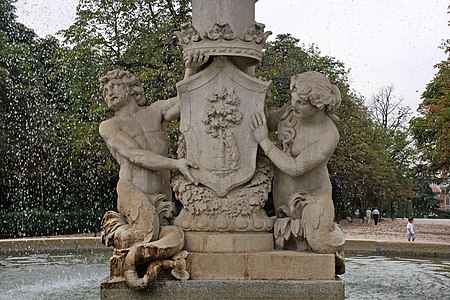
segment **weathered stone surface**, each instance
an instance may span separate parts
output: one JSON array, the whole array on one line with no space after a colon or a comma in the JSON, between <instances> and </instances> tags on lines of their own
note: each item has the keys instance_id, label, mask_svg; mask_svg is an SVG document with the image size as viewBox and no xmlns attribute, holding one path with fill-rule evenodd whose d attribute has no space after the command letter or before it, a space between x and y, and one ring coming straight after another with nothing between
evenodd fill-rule
<instances>
[{"instance_id":1,"label":"weathered stone surface","mask_svg":"<svg viewBox=\"0 0 450 300\"><path fill-rule=\"evenodd\" d=\"M184 79L177 84L178 97L156 102L146 108L142 85L136 77L127 71L113 70L100 80L107 106L115 110L115 116L101 123L100 133L120 167L119 174L117 212L107 212L102 222L102 242L115 248L109 285L105 284L102 297L122 284L122 279L131 287L138 289L151 288L161 269L172 269L171 274L178 279L191 279L250 280L245 284L232 282L210 298L267 298L296 298L301 295L310 298L327 299L329 291L334 290L334 297L344 298L334 279L336 273L341 274L346 270L342 253L344 242L342 229L333 222L334 213L329 176L326 165L339 140L333 113L340 105L340 91L320 73L310 72L292 76L292 103L269 116L269 124L278 127L278 136L283 146L282 152L269 140L265 114L271 83L255 77L254 66L262 57L262 48L270 32L264 32L265 26L254 21L254 0L192 0L193 24L181 24L181 31L176 33L182 47L186 71ZM181 115L181 133L177 159L167 158L166 124ZM194 282L176 285L171 289L152 288L152 292L164 291L175 298L186 297L192 287L196 299L205 288L204 283ZM304 290L286 290L293 285L284 280L316 280L327 284L311 283L329 290L316 292L304 285ZM271 188L274 171L273 164L278 168L273 186L277 221L268 217L264 209ZM177 171L172 182L173 190L184 207L172 224L174 210L169 183L169 170ZM258 285L258 280L282 280L272 285L278 294L260 294L261 290L250 290ZM273 228L278 249L296 251L274 251L272 237L268 234ZM191 253L184 250L184 232L194 232L186 237L186 247ZM243 285L244 296L232 288ZM267 156L257 154L259 144ZM166 286L172 281L160 281Z\"/></svg>"},{"instance_id":2,"label":"weathered stone surface","mask_svg":"<svg viewBox=\"0 0 450 300\"><path fill-rule=\"evenodd\" d=\"M200 185L194 185L182 177L175 177L172 184L176 196L184 205L174 224L186 231L224 231L228 232L239 231L270 231L274 223L266 214L263 208L271 188L271 182L273 175L273 165L265 158L256 159L258 144L253 140L250 126L251 118L256 112L263 113L270 83L248 75L235 66L232 61L224 57L217 57L206 69L178 83L177 87L181 101L181 131L183 135L178 149L179 157L195 163L199 168L191 170L193 176L199 181Z\"/></svg>"},{"instance_id":3,"label":"weathered stone surface","mask_svg":"<svg viewBox=\"0 0 450 300\"><path fill-rule=\"evenodd\" d=\"M117 211L108 211L102 220L101 229L102 242L107 246L114 246L115 254L111 260L110 277L114 279L124 277L128 285L137 288L145 288L155 281L160 269L165 268L174 268L173 275L181 278L189 277L184 269L186 252L180 252L184 244L184 232L178 227L169 225L173 217L174 205L171 199L169 180L169 170L178 170L194 183L195 181L188 168L194 165L185 159L175 160L166 157L168 149L166 131L167 123L179 117L180 108L178 98L157 102L147 107L142 85L138 78L129 72L121 70L112 70L99 80L106 104L115 111L114 117L102 122L99 128L100 134L105 141L111 153L120 165L119 178L117 185Z\"/></svg>"},{"instance_id":4,"label":"weathered stone surface","mask_svg":"<svg viewBox=\"0 0 450 300\"><path fill-rule=\"evenodd\" d=\"M200 32L208 32L216 23L220 24L224 24L228 23L234 32L238 35L242 35L248 27L254 23L255 19L255 0L233 0L229 1L217 0L192 0L192 18L194 27Z\"/></svg>"},{"instance_id":5,"label":"weathered stone surface","mask_svg":"<svg viewBox=\"0 0 450 300\"><path fill-rule=\"evenodd\" d=\"M228 233L206 232L185 232L185 249L191 252L225 253L250 252L272 251L274 249L273 236L271 233L254 233L250 232L240 233Z\"/></svg>"},{"instance_id":6,"label":"weathered stone surface","mask_svg":"<svg viewBox=\"0 0 450 300\"><path fill-rule=\"evenodd\" d=\"M271 251L269 252L235 253L199 253L191 252L187 260L187 269L191 275L191 279L200 280L212 279L221 280L311 280L333 280L335 277L335 258L333 254L318 254L309 252L287 251Z\"/></svg>"},{"instance_id":7,"label":"weathered stone surface","mask_svg":"<svg viewBox=\"0 0 450 300\"><path fill-rule=\"evenodd\" d=\"M305 281L263 280L244 281L228 280L223 281L215 280L164 281L158 280L156 287L151 290L143 291L129 289L123 282L113 283L102 283L100 294L103 300L112 300L133 299L137 300L150 299L159 299L163 300L176 299L192 300L205 299L223 300L228 299L305 299L314 300L341 300L345 299L344 283L338 279L337 280Z\"/></svg>"},{"instance_id":8,"label":"weathered stone surface","mask_svg":"<svg viewBox=\"0 0 450 300\"><path fill-rule=\"evenodd\" d=\"M175 219L174 224L186 231L237 232L267 232L273 228L273 219L268 217L263 208L271 188L271 183L273 176L273 166L267 158L258 156L256 170L250 181L232 190L225 197L219 197L216 192L204 185L194 185L181 175L175 177L172 183L174 191L177 197L184 206L180 213Z\"/></svg>"},{"instance_id":9,"label":"weathered stone surface","mask_svg":"<svg viewBox=\"0 0 450 300\"><path fill-rule=\"evenodd\" d=\"M290 104L281 109L282 114L277 112L269 116L269 125L278 124L278 138L283 146L283 150L278 149L268 138L267 122L264 114L255 115L252 124L255 138L271 161L276 165L277 170L274 182L273 198L277 217L274 227L274 233L277 246L282 249L295 249L302 251L310 249L318 253L334 253L342 250L345 241L342 230L334 221L334 210L331 185L327 168L327 163L339 140L339 134L334 123L336 118L332 113L339 107L341 100L339 89L331 83L323 74L316 72L308 72L292 76L291 83L292 100Z\"/></svg>"},{"instance_id":10,"label":"weathered stone surface","mask_svg":"<svg viewBox=\"0 0 450 300\"><path fill-rule=\"evenodd\" d=\"M246 73L254 76L254 67L258 62L262 60L262 51L264 43L271 32L264 32L265 25L260 23L255 22L254 17L255 13L254 0L231 0L227 1L217 0L192 0L193 13L192 24L183 24L180 31L175 33L177 36L180 44L183 48L183 57L185 60L190 56L195 55L199 52L212 56L226 56L231 58L238 68L242 70Z\"/></svg>"},{"instance_id":11,"label":"weathered stone surface","mask_svg":"<svg viewBox=\"0 0 450 300\"><path fill-rule=\"evenodd\" d=\"M250 180L255 172L257 144L253 138L250 126L251 118L255 113L264 111L266 97L271 83L250 76L239 70L228 58L219 57L203 71L188 78L177 84L181 105L181 121L180 128L186 143L186 158L196 164L199 168L191 170L192 174L199 182L215 191L219 197L223 197L232 189Z\"/></svg>"}]
</instances>

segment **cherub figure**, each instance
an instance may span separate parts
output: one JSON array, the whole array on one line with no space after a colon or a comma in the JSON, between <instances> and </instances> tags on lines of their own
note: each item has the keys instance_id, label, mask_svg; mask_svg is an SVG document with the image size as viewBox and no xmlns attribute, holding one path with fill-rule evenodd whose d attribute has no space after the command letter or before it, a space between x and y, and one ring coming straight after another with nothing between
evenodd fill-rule
<instances>
[{"instance_id":1,"label":"cherub figure","mask_svg":"<svg viewBox=\"0 0 450 300\"><path fill-rule=\"evenodd\" d=\"M339 106L341 102L340 92L325 76L317 72L307 72L291 77L291 103L269 117L268 123L264 114L258 114L253 117L252 126L256 140L277 169L274 181L273 196L277 217L275 225L275 232L277 247L304 251L311 250L318 253L335 253L341 251L345 242L342 230L334 221L334 207L332 199L332 189L327 168L327 163L335 149L339 140L339 134L334 122L338 119L333 113ZM278 149L268 137L267 123L273 128L279 118L278 137L283 146L283 150Z\"/></svg>"}]
</instances>

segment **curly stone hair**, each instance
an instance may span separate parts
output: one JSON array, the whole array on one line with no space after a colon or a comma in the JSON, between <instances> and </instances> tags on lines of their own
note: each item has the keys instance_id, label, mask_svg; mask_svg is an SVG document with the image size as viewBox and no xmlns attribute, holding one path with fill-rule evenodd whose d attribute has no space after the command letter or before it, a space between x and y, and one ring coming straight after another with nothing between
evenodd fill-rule
<instances>
[{"instance_id":1,"label":"curly stone hair","mask_svg":"<svg viewBox=\"0 0 450 300\"><path fill-rule=\"evenodd\" d=\"M141 82L135 75L128 71L117 69L114 70L110 71L104 76L99 79L101 89L103 90L104 86L111 80L117 81L117 84L124 84L127 88L129 95L132 96L135 101L139 106L143 106L147 103L144 94L144 89Z\"/></svg>"},{"instance_id":2,"label":"curly stone hair","mask_svg":"<svg viewBox=\"0 0 450 300\"><path fill-rule=\"evenodd\" d=\"M332 84L326 76L316 71L311 71L291 76L291 91L295 86L299 93L308 97L310 104L321 110L325 110L327 113L336 111L339 107L341 103L341 94L337 86Z\"/></svg>"},{"instance_id":3,"label":"curly stone hair","mask_svg":"<svg viewBox=\"0 0 450 300\"><path fill-rule=\"evenodd\" d=\"M291 90L296 88L298 93L305 96L309 100L310 104L316 107L320 110L324 110L329 117L336 123L340 119L333 113L337 110L341 103L341 94L336 85L332 85L328 78L319 72L311 71L291 76ZM283 151L291 154L292 147L296 134L295 127L298 120L294 115L292 106L289 106L281 118L278 129L278 137L283 146Z\"/></svg>"}]
</instances>

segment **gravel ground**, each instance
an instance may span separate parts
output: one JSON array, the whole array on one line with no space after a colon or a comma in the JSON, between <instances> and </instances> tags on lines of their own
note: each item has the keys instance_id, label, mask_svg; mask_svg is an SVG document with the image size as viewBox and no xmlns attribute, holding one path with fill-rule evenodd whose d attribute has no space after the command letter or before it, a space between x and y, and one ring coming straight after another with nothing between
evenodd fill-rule
<instances>
[{"instance_id":1,"label":"gravel ground","mask_svg":"<svg viewBox=\"0 0 450 300\"><path fill-rule=\"evenodd\" d=\"M377 225L362 224L360 220L355 221L353 222L341 221L340 225L342 226L346 239L359 239L397 241L406 241L406 226L409 220L405 219L397 219L395 220L385 219ZM416 234L416 238L415 242L450 243L450 219L414 219Z\"/></svg>"},{"instance_id":2,"label":"gravel ground","mask_svg":"<svg viewBox=\"0 0 450 300\"><path fill-rule=\"evenodd\" d=\"M369 225L358 220L353 222L341 221L340 224L344 231L345 239L360 240L395 241L406 242L406 232L407 218L403 219L397 219L395 220L385 219L377 225ZM416 232L416 242L439 243L450 243L450 219L415 219L414 221ZM69 237L73 238L94 237L99 237L100 233L92 234L84 234L64 235L54 236L28 237L28 239L39 238L64 238Z\"/></svg>"}]
</instances>

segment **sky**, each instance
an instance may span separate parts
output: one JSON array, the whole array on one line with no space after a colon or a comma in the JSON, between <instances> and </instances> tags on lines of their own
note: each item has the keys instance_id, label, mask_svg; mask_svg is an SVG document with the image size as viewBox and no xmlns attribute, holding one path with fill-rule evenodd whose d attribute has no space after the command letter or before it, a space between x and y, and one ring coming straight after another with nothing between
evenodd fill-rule
<instances>
[{"instance_id":1,"label":"sky","mask_svg":"<svg viewBox=\"0 0 450 300\"><path fill-rule=\"evenodd\" d=\"M256 4L256 21L266 25L266 29L274 32L269 40L273 40L276 35L289 33L294 37L300 39L300 43L307 45L313 43L318 46L322 54L332 56L343 62L350 71L351 87L368 101L384 86L394 84L394 95L405 100L401 103L416 110L421 102L421 94L436 72L433 65L447 58L443 50L438 48L444 39L450 38L450 28L447 24L450 19L448 12L449 0L296 0L259 0ZM53 35L58 31L71 25L75 19L77 0L18 0L16 4L18 21L33 29L41 37L49 34Z\"/></svg>"}]
</instances>

